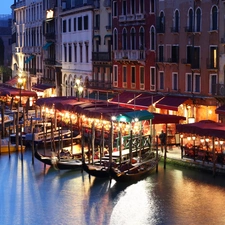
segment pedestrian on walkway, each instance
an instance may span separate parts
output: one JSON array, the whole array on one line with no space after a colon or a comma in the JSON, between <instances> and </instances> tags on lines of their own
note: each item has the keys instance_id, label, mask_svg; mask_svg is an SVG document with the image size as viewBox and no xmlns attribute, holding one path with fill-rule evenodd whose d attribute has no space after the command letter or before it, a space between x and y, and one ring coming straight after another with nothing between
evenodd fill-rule
<instances>
[{"instance_id":1,"label":"pedestrian on walkway","mask_svg":"<svg viewBox=\"0 0 225 225\"><path fill-rule=\"evenodd\" d=\"M161 150L163 153L163 148L166 144L166 135L162 129L161 132L159 136L159 138L161 142Z\"/></svg>"}]
</instances>

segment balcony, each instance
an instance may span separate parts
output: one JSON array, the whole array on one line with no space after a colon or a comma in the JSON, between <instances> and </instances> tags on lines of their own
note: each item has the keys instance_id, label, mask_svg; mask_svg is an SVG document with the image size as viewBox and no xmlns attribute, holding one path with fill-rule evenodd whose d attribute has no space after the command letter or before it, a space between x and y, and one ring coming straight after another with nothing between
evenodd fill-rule
<instances>
[{"instance_id":1,"label":"balcony","mask_svg":"<svg viewBox=\"0 0 225 225\"><path fill-rule=\"evenodd\" d=\"M111 30L111 25L107 25L106 28L106 30Z\"/></svg>"},{"instance_id":2,"label":"balcony","mask_svg":"<svg viewBox=\"0 0 225 225\"><path fill-rule=\"evenodd\" d=\"M114 58L115 60L119 60L136 61L140 61L138 60L142 61L145 60L145 51L143 50L118 50L114 51Z\"/></svg>"},{"instance_id":3,"label":"balcony","mask_svg":"<svg viewBox=\"0 0 225 225\"><path fill-rule=\"evenodd\" d=\"M135 20L135 16L133 14L129 14L128 16L127 14L127 21L134 21Z\"/></svg>"},{"instance_id":4,"label":"balcony","mask_svg":"<svg viewBox=\"0 0 225 225\"><path fill-rule=\"evenodd\" d=\"M225 44L225 37L224 37L222 38L221 39L221 44Z\"/></svg>"},{"instance_id":5,"label":"balcony","mask_svg":"<svg viewBox=\"0 0 225 225\"><path fill-rule=\"evenodd\" d=\"M56 63L55 59L49 58L48 58L44 60L45 65L55 65Z\"/></svg>"},{"instance_id":6,"label":"balcony","mask_svg":"<svg viewBox=\"0 0 225 225\"><path fill-rule=\"evenodd\" d=\"M111 61L111 54L108 52L93 52L92 55L92 61L107 61L105 62Z\"/></svg>"},{"instance_id":7,"label":"balcony","mask_svg":"<svg viewBox=\"0 0 225 225\"><path fill-rule=\"evenodd\" d=\"M156 60L157 63L165 63L166 61L167 60L163 57L157 57Z\"/></svg>"},{"instance_id":8,"label":"balcony","mask_svg":"<svg viewBox=\"0 0 225 225\"><path fill-rule=\"evenodd\" d=\"M94 26L94 31L99 31L100 29L100 27L98 26Z\"/></svg>"},{"instance_id":9,"label":"balcony","mask_svg":"<svg viewBox=\"0 0 225 225\"><path fill-rule=\"evenodd\" d=\"M112 89L112 83L108 81L90 80L92 81L90 81L86 84L86 88L91 88L96 89L94 88L98 89L107 90Z\"/></svg>"},{"instance_id":10,"label":"balcony","mask_svg":"<svg viewBox=\"0 0 225 225\"><path fill-rule=\"evenodd\" d=\"M56 40L55 39L55 32L46 32L45 35L46 41Z\"/></svg>"},{"instance_id":11,"label":"balcony","mask_svg":"<svg viewBox=\"0 0 225 225\"><path fill-rule=\"evenodd\" d=\"M223 84L214 84L216 85L212 85L211 90L211 94L214 95L221 96L225 96L225 85Z\"/></svg>"},{"instance_id":12,"label":"balcony","mask_svg":"<svg viewBox=\"0 0 225 225\"><path fill-rule=\"evenodd\" d=\"M136 20L144 20L145 18L144 19L144 14L142 13L138 13L140 14L136 14L135 17Z\"/></svg>"},{"instance_id":13,"label":"balcony","mask_svg":"<svg viewBox=\"0 0 225 225\"><path fill-rule=\"evenodd\" d=\"M119 18L119 22L126 22L126 15L120 15Z\"/></svg>"},{"instance_id":14,"label":"balcony","mask_svg":"<svg viewBox=\"0 0 225 225\"><path fill-rule=\"evenodd\" d=\"M191 60L186 58L182 59L181 58L181 62L182 64L191 65Z\"/></svg>"},{"instance_id":15,"label":"balcony","mask_svg":"<svg viewBox=\"0 0 225 225\"><path fill-rule=\"evenodd\" d=\"M94 10L99 10L100 6L100 1L99 0L95 0L94 3Z\"/></svg>"}]
</instances>

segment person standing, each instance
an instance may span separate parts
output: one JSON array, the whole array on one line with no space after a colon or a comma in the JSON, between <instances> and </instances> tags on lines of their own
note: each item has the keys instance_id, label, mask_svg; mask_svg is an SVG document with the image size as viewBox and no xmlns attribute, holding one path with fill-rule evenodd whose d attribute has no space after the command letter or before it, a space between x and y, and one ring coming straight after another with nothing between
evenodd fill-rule
<instances>
[{"instance_id":1,"label":"person standing","mask_svg":"<svg viewBox=\"0 0 225 225\"><path fill-rule=\"evenodd\" d=\"M159 136L159 138L161 142L161 150L163 153L163 148L166 144L166 135L162 129L161 132Z\"/></svg>"}]
</instances>

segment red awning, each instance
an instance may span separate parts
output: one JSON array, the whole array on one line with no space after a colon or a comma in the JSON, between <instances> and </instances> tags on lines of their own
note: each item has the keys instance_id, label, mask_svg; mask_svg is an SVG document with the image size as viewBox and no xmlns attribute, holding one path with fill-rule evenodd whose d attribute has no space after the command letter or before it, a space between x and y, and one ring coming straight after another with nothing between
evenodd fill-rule
<instances>
[{"instance_id":1,"label":"red awning","mask_svg":"<svg viewBox=\"0 0 225 225\"><path fill-rule=\"evenodd\" d=\"M129 103L131 101L140 94L133 92L132 92L127 91L123 92L119 94L114 97L113 98L111 102L114 103L119 103L117 104L124 103Z\"/></svg>"},{"instance_id":2,"label":"red awning","mask_svg":"<svg viewBox=\"0 0 225 225\"><path fill-rule=\"evenodd\" d=\"M55 85L43 84L37 84L32 86L32 90L37 91L43 92L44 91L47 89L51 88L55 88Z\"/></svg>"},{"instance_id":3,"label":"red awning","mask_svg":"<svg viewBox=\"0 0 225 225\"><path fill-rule=\"evenodd\" d=\"M225 105L223 105L219 107L215 110L216 115L217 114L225 114Z\"/></svg>"},{"instance_id":4,"label":"red awning","mask_svg":"<svg viewBox=\"0 0 225 225\"><path fill-rule=\"evenodd\" d=\"M18 76L13 77L11 80L9 80L4 83L11 86L15 86L18 82Z\"/></svg>"},{"instance_id":5,"label":"red awning","mask_svg":"<svg viewBox=\"0 0 225 225\"><path fill-rule=\"evenodd\" d=\"M182 104L189 99L189 97L173 96L166 96L157 103L156 104L156 108L166 109L169 110L178 111L178 107Z\"/></svg>"},{"instance_id":6,"label":"red awning","mask_svg":"<svg viewBox=\"0 0 225 225\"><path fill-rule=\"evenodd\" d=\"M180 124L178 123L182 120L186 120L186 118L182 116L171 115L163 114L153 113L154 117L152 120L152 123L155 124L166 124L171 123Z\"/></svg>"}]
</instances>

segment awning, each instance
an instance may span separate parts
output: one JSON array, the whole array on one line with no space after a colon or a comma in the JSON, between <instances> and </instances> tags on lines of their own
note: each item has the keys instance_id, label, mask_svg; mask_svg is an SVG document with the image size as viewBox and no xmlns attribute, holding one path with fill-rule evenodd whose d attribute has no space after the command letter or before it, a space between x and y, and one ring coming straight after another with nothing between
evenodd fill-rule
<instances>
[{"instance_id":1,"label":"awning","mask_svg":"<svg viewBox=\"0 0 225 225\"><path fill-rule=\"evenodd\" d=\"M101 44L101 36L99 35L95 35L94 34L93 39L98 39L99 40L99 44Z\"/></svg>"},{"instance_id":2,"label":"awning","mask_svg":"<svg viewBox=\"0 0 225 225\"><path fill-rule=\"evenodd\" d=\"M170 110L178 111L178 107L182 104L189 99L189 97L173 96L166 96L162 99L155 105L157 109L158 108Z\"/></svg>"},{"instance_id":3,"label":"awning","mask_svg":"<svg viewBox=\"0 0 225 225\"><path fill-rule=\"evenodd\" d=\"M46 50L54 43L50 42L47 42L42 48L45 50Z\"/></svg>"},{"instance_id":4,"label":"awning","mask_svg":"<svg viewBox=\"0 0 225 225\"><path fill-rule=\"evenodd\" d=\"M162 114L157 113L153 113L154 117L152 121L152 124L172 124L170 123L174 124L172 123L176 124L179 124L181 120L186 120L186 117L174 115Z\"/></svg>"},{"instance_id":5,"label":"awning","mask_svg":"<svg viewBox=\"0 0 225 225\"><path fill-rule=\"evenodd\" d=\"M32 55L30 56L25 60L25 64L29 63L29 62L36 56Z\"/></svg>"},{"instance_id":6,"label":"awning","mask_svg":"<svg viewBox=\"0 0 225 225\"><path fill-rule=\"evenodd\" d=\"M225 116L225 105L221 105L223 106L218 107L215 111L216 114L224 114Z\"/></svg>"},{"instance_id":7,"label":"awning","mask_svg":"<svg viewBox=\"0 0 225 225\"><path fill-rule=\"evenodd\" d=\"M45 84L37 84L32 86L32 90L38 91L42 92L50 88L55 88L55 85Z\"/></svg>"},{"instance_id":8,"label":"awning","mask_svg":"<svg viewBox=\"0 0 225 225\"><path fill-rule=\"evenodd\" d=\"M123 92L117 95L113 98L111 102L114 103L119 103L117 104L124 103L129 104L129 102L131 102L136 96L137 98L139 94L140 96L140 94L132 92L126 91L124 92Z\"/></svg>"},{"instance_id":9,"label":"awning","mask_svg":"<svg viewBox=\"0 0 225 225\"><path fill-rule=\"evenodd\" d=\"M146 110L141 111L137 110L139 111L127 112L126 112L116 117L116 121L123 122L133 122L137 120L138 121L149 120L154 118L154 115Z\"/></svg>"},{"instance_id":10,"label":"awning","mask_svg":"<svg viewBox=\"0 0 225 225\"><path fill-rule=\"evenodd\" d=\"M12 78L12 79L5 82L5 84L12 86L15 86L18 82L18 77L16 74L16 76Z\"/></svg>"}]
</instances>

